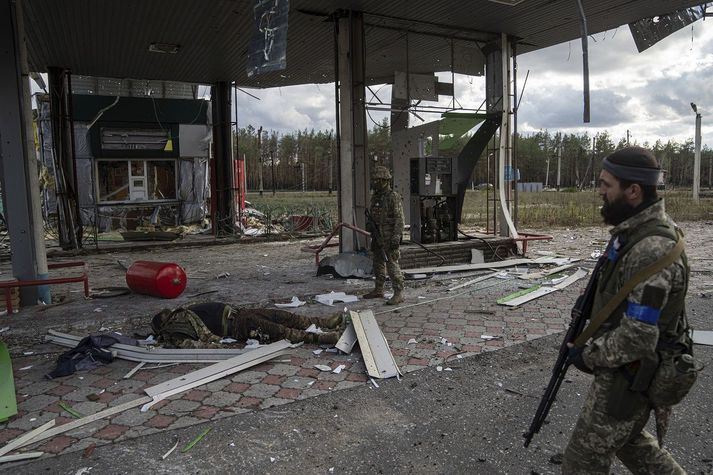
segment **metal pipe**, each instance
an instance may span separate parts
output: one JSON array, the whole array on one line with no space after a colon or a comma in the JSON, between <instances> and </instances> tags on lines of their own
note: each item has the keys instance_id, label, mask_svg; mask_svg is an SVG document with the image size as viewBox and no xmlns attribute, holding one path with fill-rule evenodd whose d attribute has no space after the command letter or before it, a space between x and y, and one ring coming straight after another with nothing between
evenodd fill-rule
<instances>
[{"instance_id":1,"label":"metal pipe","mask_svg":"<svg viewBox=\"0 0 713 475\"><path fill-rule=\"evenodd\" d=\"M581 24L581 34L583 54L583 98L584 102L583 119L584 123L590 123L590 101L589 78L588 51L588 31L587 20L581 0L576 0L579 8Z\"/></svg>"}]
</instances>

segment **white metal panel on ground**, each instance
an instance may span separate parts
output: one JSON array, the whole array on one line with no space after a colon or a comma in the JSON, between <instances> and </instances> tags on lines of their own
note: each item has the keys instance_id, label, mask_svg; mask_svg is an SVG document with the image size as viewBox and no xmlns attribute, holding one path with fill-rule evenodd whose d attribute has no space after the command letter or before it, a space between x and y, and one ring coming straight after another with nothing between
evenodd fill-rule
<instances>
[{"instance_id":1,"label":"white metal panel on ground","mask_svg":"<svg viewBox=\"0 0 713 475\"><path fill-rule=\"evenodd\" d=\"M116 357L130 361L141 362L168 363L195 363L224 361L235 356L243 354L253 349L187 349L145 348L117 343L109 347L117 352ZM78 344L82 337L49 330L46 340L59 345L73 348Z\"/></svg>"},{"instance_id":2,"label":"white metal panel on ground","mask_svg":"<svg viewBox=\"0 0 713 475\"><path fill-rule=\"evenodd\" d=\"M435 267L427 267L412 269L404 269L402 273L409 275L427 273L436 273L455 272L477 270L497 268L513 267L519 265L537 264L537 261L530 259L511 259L507 260L494 262L488 262L480 264L465 264Z\"/></svg>"},{"instance_id":3,"label":"white metal panel on ground","mask_svg":"<svg viewBox=\"0 0 713 475\"><path fill-rule=\"evenodd\" d=\"M31 440L36 437L43 432L51 428L55 425L55 420L52 420L34 429L11 441L1 448L0 449L0 456L4 455L13 450L24 445Z\"/></svg>"},{"instance_id":4,"label":"white metal panel on ground","mask_svg":"<svg viewBox=\"0 0 713 475\"><path fill-rule=\"evenodd\" d=\"M288 348L296 347L287 340L283 340L261 347L252 351L198 370L185 375L145 389L146 394L153 399L144 405L141 410L146 411L154 404L167 397L213 381L256 365L270 360L285 353Z\"/></svg>"},{"instance_id":5,"label":"white metal panel on ground","mask_svg":"<svg viewBox=\"0 0 713 475\"><path fill-rule=\"evenodd\" d=\"M692 336L694 344L704 345L709 346L713 346L713 331L708 331L694 330Z\"/></svg>"},{"instance_id":6,"label":"white metal panel on ground","mask_svg":"<svg viewBox=\"0 0 713 475\"><path fill-rule=\"evenodd\" d=\"M586 269L578 268L576 272L568 277L564 280L553 287L558 288L556 289L561 290L567 287L573 283L587 276L590 273Z\"/></svg>"},{"instance_id":7,"label":"white metal panel on ground","mask_svg":"<svg viewBox=\"0 0 713 475\"><path fill-rule=\"evenodd\" d=\"M499 304L508 306L515 307L548 294L557 291L558 289L551 287L536 287L531 291L510 299L506 300L499 300L498 302Z\"/></svg>"},{"instance_id":8,"label":"white metal panel on ground","mask_svg":"<svg viewBox=\"0 0 713 475\"><path fill-rule=\"evenodd\" d=\"M389 378L401 374L394 359L389 346L371 310L366 310L361 312L350 312L355 331L358 339L362 355L366 365L368 374L373 377L380 378Z\"/></svg>"},{"instance_id":9,"label":"white metal panel on ground","mask_svg":"<svg viewBox=\"0 0 713 475\"><path fill-rule=\"evenodd\" d=\"M351 353L352 350L357 341L357 337L355 332L353 323L350 323L345 330L338 341L335 345L336 348L343 352L347 354Z\"/></svg>"},{"instance_id":10,"label":"white metal panel on ground","mask_svg":"<svg viewBox=\"0 0 713 475\"><path fill-rule=\"evenodd\" d=\"M52 428L41 433L32 439L25 442L17 448L41 441L83 426L90 423L104 418L113 415L149 402L152 399L148 397L141 397L131 401L108 408L96 413Z\"/></svg>"}]
</instances>

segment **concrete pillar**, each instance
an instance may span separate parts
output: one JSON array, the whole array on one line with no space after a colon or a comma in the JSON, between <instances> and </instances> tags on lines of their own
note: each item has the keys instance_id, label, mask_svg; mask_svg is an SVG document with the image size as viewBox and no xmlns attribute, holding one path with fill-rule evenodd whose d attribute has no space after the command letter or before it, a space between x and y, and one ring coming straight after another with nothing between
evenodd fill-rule
<instances>
[{"instance_id":1,"label":"concrete pillar","mask_svg":"<svg viewBox=\"0 0 713 475\"><path fill-rule=\"evenodd\" d=\"M518 237L511 215L510 182L506 180L505 172L506 168L512 169L512 151L513 147L511 125L512 111L510 82L511 68L511 48L509 40L506 34L502 34L500 39L488 44L485 50L486 56L486 105L488 113L501 115L498 160L498 178L497 189L499 197L500 209L498 213L499 227L499 235L504 236Z\"/></svg>"},{"instance_id":2,"label":"concrete pillar","mask_svg":"<svg viewBox=\"0 0 713 475\"><path fill-rule=\"evenodd\" d=\"M232 149L231 104L231 86L229 82L222 81L211 87L213 130L213 176L215 180L211 184L212 194L211 199L215 201L213 221L213 234L233 234L235 230L236 213L234 195L234 163Z\"/></svg>"},{"instance_id":3,"label":"concrete pillar","mask_svg":"<svg viewBox=\"0 0 713 475\"><path fill-rule=\"evenodd\" d=\"M339 131L340 135L339 166L339 185L340 221L363 228L366 224L365 211L368 206L369 194L369 164L367 158L367 131L365 107L365 49L363 16L361 12L348 11L338 20L337 49L339 92ZM343 229L340 235L340 252L348 252L367 246L364 237Z\"/></svg>"},{"instance_id":4,"label":"concrete pillar","mask_svg":"<svg viewBox=\"0 0 713 475\"><path fill-rule=\"evenodd\" d=\"M12 253L12 271L15 278L23 280L43 279L47 277L47 264L44 243L40 193L32 130L29 79L21 7L22 3L11 0L0 0L0 105L0 149L3 205L9 230ZM22 306L36 305L39 299L51 304L48 287L25 287L20 290Z\"/></svg>"}]
</instances>

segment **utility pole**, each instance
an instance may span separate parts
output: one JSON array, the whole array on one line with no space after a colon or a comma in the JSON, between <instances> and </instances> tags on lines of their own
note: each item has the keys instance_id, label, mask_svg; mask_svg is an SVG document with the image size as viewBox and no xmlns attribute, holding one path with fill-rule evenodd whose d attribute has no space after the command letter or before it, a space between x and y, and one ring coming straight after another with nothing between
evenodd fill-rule
<instances>
[{"instance_id":1,"label":"utility pole","mask_svg":"<svg viewBox=\"0 0 713 475\"><path fill-rule=\"evenodd\" d=\"M262 196L263 194L263 165L262 142L262 126L260 126L258 132L258 156L259 164L258 168L259 176L259 195Z\"/></svg>"},{"instance_id":2,"label":"utility pole","mask_svg":"<svg viewBox=\"0 0 713 475\"><path fill-rule=\"evenodd\" d=\"M305 191L305 166L304 162L300 162L301 174L301 187L303 194Z\"/></svg>"},{"instance_id":3,"label":"utility pole","mask_svg":"<svg viewBox=\"0 0 713 475\"><path fill-rule=\"evenodd\" d=\"M626 132L627 135L626 140L627 146L631 145L630 144L630 132L628 128Z\"/></svg>"},{"instance_id":4,"label":"utility pole","mask_svg":"<svg viewBox=\"0 0 713 475\"><path fill-rule=\"evenodd\" d=\"M693 182L693 199L697 204L699 201L700 180L701 150L701 115L697 110L697 105L691 102L691 107L696 115L695 124L695 148L694 159Z\"/></svg>"},{"instance_id":5,"label":"utility pole","mask_svg":"<svg viewBox=\"0 0 713 475\"><path fill-rule=\"evenodd\" d=\"M274 150L270 150L271 164L271 169L272 187L272 191L274 197L276 193L275 172L275 171Z\"/></svg>"},{"instance_id":6,"label":"utility pole","mask_svg":"<svg viewBox=\"0 0 713 475\"><path fill-rule=\"evenodd\" d=\"M332 139L332 135L330 131L329 138L328 166L329 171L328 182L328 187L329 195L331 195L333 190L333 154Z\"/></svg>"},{"instance_id":7,"label":"utility pole","mask_svg":"<svg viewBox=\"0 0 713 475\"><path fill-rule=\"evenodd\" d=\"M562 147L561 138L560 141L558 149L557 171L557 178L556 187L557 191L560 191L561 179L561 165L562 151Z\"/></svg>"},{"instance_id":8,"label":"utility pole","mask_svg":"<svg viewBox=\"0 0 713 475\"><path fill-rule=\"evenodd\" d=\"M548 187L549 173L550 159L548 150L547 133L545 131L544 148L546 160L546 170L545 184L544 186L546 190Z\"/></svg>"}]
</instances>

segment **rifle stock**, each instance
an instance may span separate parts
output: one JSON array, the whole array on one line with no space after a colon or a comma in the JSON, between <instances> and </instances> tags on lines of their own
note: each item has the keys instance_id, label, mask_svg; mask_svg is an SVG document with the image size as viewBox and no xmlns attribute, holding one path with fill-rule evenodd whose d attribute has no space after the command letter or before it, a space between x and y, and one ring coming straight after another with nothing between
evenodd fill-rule
<instances>
[{"instance_id":1,"label":"rifle stock","mask_svg":"<svg viewBox=\"0 0 713 475\"><path fill-rule=\"evenodd\" d=\"M365 211L365 215L369 223L373 230L373 238L377 243L381 251L382 257L385 263L389 261L388 256L385 249L383 240L380 231L378 224L376 223L368 208Z\"/></svg>"},{"instance_id":2,"label":"rifle stock","mask_svg":"<svg viewBox=\"0 0 713 475\"><path fill-rule=\"evenodd\" d=\"M560 346L558 357L552 371L552 375L527 432L522 435L525 439L524 446L528 447L533 437L539 430L547 417L568 369L570 364L568 343L574 341L578 335L582 332L591 313L600 268L606 258L602 256L597 263L593 271L584 293L578 297L571 313L571 320L564 338Z\"/></svg>"}]
</instances>

